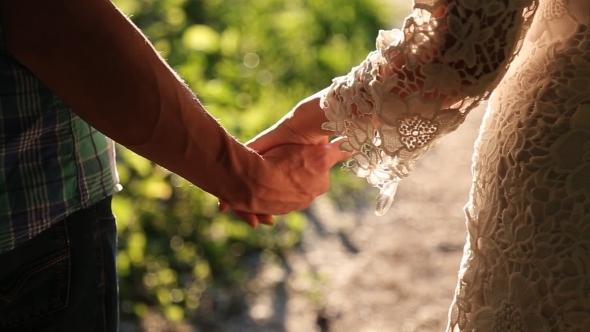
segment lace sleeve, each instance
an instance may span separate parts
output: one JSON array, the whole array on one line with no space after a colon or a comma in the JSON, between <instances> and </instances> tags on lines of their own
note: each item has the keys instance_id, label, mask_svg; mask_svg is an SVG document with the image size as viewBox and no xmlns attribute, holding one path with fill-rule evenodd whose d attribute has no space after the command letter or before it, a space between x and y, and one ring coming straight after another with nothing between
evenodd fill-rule
<instances>
[{"instance_id":1,"label":"lace sleeve","mask_svg":"<svg viewBox=\"0 0 590 332\"><path fill-rule=\"evenodd\" d=\"M367 180L372 186L380 188L376 210L377 215L383 215L391 205L400 180L409 175L414 166L425 153L436 145L439 139L457 128L470 110L486 99L502 77L517 52L537 6L535 0L416 0L413 14L406 18L403 30L380 31L375 48L359 66L353 68L348 75L335 79L320 103L328 119L323 128L335 131L337 135L347 137L348 141L342 144L342 149L352 153L352 157L345 163L344 168Z\"/></svg>"}]
</instances>

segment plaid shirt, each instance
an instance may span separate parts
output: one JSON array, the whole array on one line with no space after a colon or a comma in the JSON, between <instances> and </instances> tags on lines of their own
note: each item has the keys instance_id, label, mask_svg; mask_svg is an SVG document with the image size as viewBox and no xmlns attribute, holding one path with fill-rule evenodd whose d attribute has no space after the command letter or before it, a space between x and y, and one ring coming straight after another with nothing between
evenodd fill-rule
<instances>
[{"instance_id":1,"label":"plaid shirt","mask_svg":"<svg viewBox=\"0 0 590 332\"><path fill-rule=\"evenodd\" d=\"M8 52L0 28L0 254L14 248L75 211L89 206L121 189L115 167L114 143L78 117L28 70L17 62Z\"/></svg>"}]
</instances>

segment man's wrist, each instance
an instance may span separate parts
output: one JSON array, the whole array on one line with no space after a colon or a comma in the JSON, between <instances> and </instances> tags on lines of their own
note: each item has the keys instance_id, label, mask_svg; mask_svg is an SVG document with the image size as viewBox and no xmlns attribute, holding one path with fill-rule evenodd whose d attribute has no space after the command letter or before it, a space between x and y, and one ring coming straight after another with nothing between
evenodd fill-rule
<instances>
[{"instance_id":1,"label":"man's wrist","mask_svg":"<svg viewBox=\"0 0 590 332\"><path fill-rule=\"evenodd\" d=\"M263 158L253 150L243 145L228 134L227 141L227 153L224 154L224 160L220 163L226 171L220 176L224 178L219 180L218 193L212 193L227 202L232 206L247 211L251 209L260 174L265 166Z\"/></svg>"}]
</instances>

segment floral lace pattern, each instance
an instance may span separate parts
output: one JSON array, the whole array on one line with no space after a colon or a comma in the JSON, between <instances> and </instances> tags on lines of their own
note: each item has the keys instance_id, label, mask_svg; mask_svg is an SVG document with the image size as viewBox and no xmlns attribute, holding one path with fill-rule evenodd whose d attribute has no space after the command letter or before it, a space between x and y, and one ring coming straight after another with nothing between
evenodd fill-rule
<instances>
[{"instance_id":1,"label":"floral lace pattern","mask_svg":"<svg viewBox=\"0 0 590 332\"><path fill-rule=\"evenodd\" d=\"M539 9L520 54L513 62L513 70L509 71L492 96L476 147L473 166L474 178L470 201L466 208L468 235L455 298L450 311L449 331L588 331L590 327L590 18L590 3L583 0L555 1L541 1ZM586 20L579 19L582 9L586 14Z\"/></svg>"},{"instance_id":2,"label":"floral lace pattern","mask_svg":"<svg viewBox=\"0 0 590 332\"><path fill-rule=\"evenodd\" d=\"M417 161L443 136L456 128L474 105L491 95L473 157L473 185L465 212L468 233L455 296L449 312L448 332L495 331L590 331L590 1L586 0L461 0L451 1L423 0L415 4L414 14L407 19L403 31L382 32L377 42L377 50L347 76L336 79L322 103L330 123L324 125L349 139L344 148L354 154L345 167L381 189L378 201L378 214L387 210L400 180L408 175Z\"/></svg>"},{"instance_id":3,"label":"floral lace pattern","mask_svg":"<svg viewBox=\"0 0 590 332\"><path fill-rule=\"evenodd\" d=\"M417 2L413 15L407 18L403 30L381 31L376 43L377 49L347 76L336 78L321 103L329 120L323 127L349 138L349 142L342 144L342 148L353 155L344 167L362 177L366 177L373 186L380 188L376 212L380 216L390 207L399 181L408 175L421 157L438 142L439 138L456 129L470 110L487 97L506 71L519 46L535 8L533 0L508 1L441 0ZM491 50L487 55L481 50Z\"/></svg>"},{"instance_id":4,"label":"floral lace pattern","mask_svg":"<svg viewBox=\"0 0 590 332\"><path fill-rule=\"evenodd\" d=\"M532 283L520 273L515 273L510 276L507 284L505 279L491 278L490 283L490 289L496 290L492 293L487 293L493 306L482 308L474 317L474 325L480 327L486 327L494 332L516 332L539 331L548 331L548 326L547 321L542 318L540 314L541 309L541 296Z\"/></svg>"}]
</instances>

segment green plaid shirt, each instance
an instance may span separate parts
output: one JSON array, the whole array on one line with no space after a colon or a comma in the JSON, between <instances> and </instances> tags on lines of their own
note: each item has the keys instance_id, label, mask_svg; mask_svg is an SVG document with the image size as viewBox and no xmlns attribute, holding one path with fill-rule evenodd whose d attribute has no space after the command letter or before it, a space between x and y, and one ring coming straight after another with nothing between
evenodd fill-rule
<instances>
[{"instance_id":1,"label":"green plaid shirt","mask_svg":"<svg viewBox=\"0 0 590 332\"><path fill-rule=\"evenodd\" d=\"M89 206L121 189L115 167L114 143L78 117L28 70L17 62L6 49L4 39L0 28L0 254L14 248L75 211Z\"/></svg>"}]
</instances>

